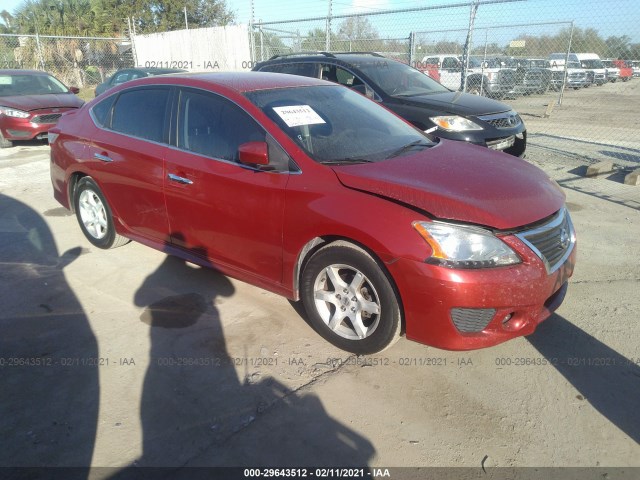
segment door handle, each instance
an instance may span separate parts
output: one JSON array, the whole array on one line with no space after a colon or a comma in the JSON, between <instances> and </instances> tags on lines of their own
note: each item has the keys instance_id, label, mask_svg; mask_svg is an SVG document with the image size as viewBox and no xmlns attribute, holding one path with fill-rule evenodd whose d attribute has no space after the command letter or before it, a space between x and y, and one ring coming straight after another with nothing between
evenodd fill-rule
<instances>
[{"instance_id":1,"label":"door handle","mask_svg":"<svg viewBox=\"0 0 640 480\"><path fill-rule=\"evenodd\" d=\"M105 155L103 155L98 153L94 153L94 158L104 162L113 162L113 159Z\"/></svg>"},{"instance_id":2,"label":"door handle","mask_svg":"<svg viewBox=\"0 0 640 480\"><path fill-rule=\"evenodd\" d=\"M193 184L193 181L189 179L172 174L168 174L168 178L172 181L183 184L189 185Z\"/></svg>"}]
</instances>

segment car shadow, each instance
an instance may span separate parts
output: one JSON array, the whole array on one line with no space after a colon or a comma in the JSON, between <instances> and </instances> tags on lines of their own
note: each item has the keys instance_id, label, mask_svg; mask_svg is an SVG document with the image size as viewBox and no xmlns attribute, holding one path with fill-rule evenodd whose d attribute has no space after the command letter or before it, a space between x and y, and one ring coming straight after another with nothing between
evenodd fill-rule
<instances>
[{"instance_id":1,"label":"car shadow","mask_svg":"<svg viewBox=\"0 0 640 480\"><path fill-rule=\"evenodd\" d=\"M139 320L148 325L151 345L149 363L144 382L140 408L143 437L142 454L133 464L114 474L111 479L136 478L140 472L164 467L163 473L171 478L192 478L201 471L190 467L316 466L349 465L365 468L375 452L370 441L329 417L317 395L295 391L257 369L255 359L247 354L248 349L255 350L255 346L245 345L243 355L232 357L227 350L227 341L217 306L235 293L235 288L227 277L210 268L200 267L169 255L160 266L148 276L135 293L134 301L137 306L144 307ZM243 341L234 330L235 352ZM196 251L202 258L206 258L206 250L202 247Z\"/></svg>"},{"instance_id":2,"label":"car shadow","mask_svg":"<svg viewBox=\"0 0 640 480\"><path fill-rule=\"evenodd\" d=\"M64 268L85 252L79 246L60 255L51 231L42 217L30 207L6 195L0 194L0 326L1 373L0 378L0 427L4 444L0 451L0 467L33 467L74 466L73 478L87 478L94 450L99 405L98 346L86 314L65 277ZM28 472L23 470L13 473L4 469L3 478L27 476L43 479L45 471Z\"/></svg>"},{"instance_id":3,"label":"car shadow","mask_svg":"<svg viewBox=\"0 0 640 480\"><path fill-rule=\"evenodd\" d=\"M640 398L640 358L627 358L559 315L555 314L539 326L535 333L525 338L578 390L577 399L587 401L601 414L636 442L640 442L640 411L638 402Z\"/></svg>"}]
</instances>

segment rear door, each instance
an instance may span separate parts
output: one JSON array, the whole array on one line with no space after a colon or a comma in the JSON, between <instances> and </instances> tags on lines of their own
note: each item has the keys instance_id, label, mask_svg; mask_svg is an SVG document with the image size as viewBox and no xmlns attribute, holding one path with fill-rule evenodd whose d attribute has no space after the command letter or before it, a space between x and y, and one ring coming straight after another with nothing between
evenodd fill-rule
<instances>
[{"instance_id":1,"label":"rear door","mask_svg":"<svg viewBox=\"0 0 640 480\"><path fill-rule=\"evenodd\" d=\"M175 147L167 155L165 182L166 201L173 244L212 261L213 265L224 270L241 270L273 282L282 283L282 227L286 185L289 177L287 156L251 116L234 103L219 95L201 90L184 88L179 95ZM266 140L269 144L270 161L281 159L280 166L273 171L261 171L238 164L238 148L242 143Z\"/></svg>"},{"instance_id":2,"label":"rear door","mask_svg":"<svg viewBox=\"0 0 640 480\"><path fill-rule=\"evenodd\" d=\"M125 90L102 101L93 108L92 117L97 126L90 134L85 158L117 218L132 233L157 240L167 241L168 227L163 191L164 173L163 161L167 151L166 140L172 91L170 87L150 86Z\"/></svg>"}]
</instances>

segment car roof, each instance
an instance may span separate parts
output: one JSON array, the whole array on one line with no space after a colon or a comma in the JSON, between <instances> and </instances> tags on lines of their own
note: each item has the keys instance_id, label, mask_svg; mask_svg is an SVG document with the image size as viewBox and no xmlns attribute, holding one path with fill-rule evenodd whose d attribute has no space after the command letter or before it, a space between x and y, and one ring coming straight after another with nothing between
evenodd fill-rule
<instances>
[{"instance_id":1,"label":"car roof","mask_svg":"<svg viewBox=\"0 0 640 480\"><path fill-rule=\"evenodd\" d=\"M276 55L267 60L258 62L257 65L261 65L277 63L315 62L323 63L332 62L338 63L342 62L349 63L363 63L363 61L392 61L396 62L397 60L383 56L374 52L335 52L331 53L323 52L303 52L283 55Z\"/></svg>"},{"instance_id":2,"label":"car roof","mask_svg":"<svg viewBox=\"0 0 640 480\"><path fill-rule=\"evenodd\" d=\"M27 74L36 75L51 76L51 74L47 72L43 71L36 70L22 69L2 69L1 71L0 69L0 74L5 75L12 75L12 74L16 75L18 74L23 75Z\"/></svg>"},{"instance_id":3,"label":"car roof","mask_svg":"<svg viewBox=\"0 0 640 480\"><path fill-rule=\"evenodd\" d=\"M335 85L334 83L314 78L295 75L265 72L222 72L210 73L182 73L166 76L147 77L127 82L123 85L131 86L149 84L179 84L184 86L195 85L209 85L223 87L242 93L252 91L282 88L325 85Z\"/></svg>"},{"instance_id":4,"label":"car roof","mask_svg":"<svg viewBox=\"0 0 640 480\"><path fill-rule=\"evenodd\" d=\"M186 72L187 70L182 69L160 68L143 68L136 67L129 69L124 69L127 70L134 70L144 72L150 74L176 73Z\"/></svg>"}]
</instances>

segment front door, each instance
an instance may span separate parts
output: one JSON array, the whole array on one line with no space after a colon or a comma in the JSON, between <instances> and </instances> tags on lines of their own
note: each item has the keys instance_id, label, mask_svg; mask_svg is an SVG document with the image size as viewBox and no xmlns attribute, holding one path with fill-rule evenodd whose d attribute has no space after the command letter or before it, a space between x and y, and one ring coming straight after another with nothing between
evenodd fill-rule
<instances>
[{"instance_id":1,"label":"front door","mask_svg":"<svg viewBox=\"0 0 640 480\"><path fill-rule=\"evenodd\" d=\"M177 148L170 149L166 158L165 189L167 209L173 244L208 260L223 271L237 270L278 283L282 282L282 227L286 185L289 177L287 171L261 171L238 164L238 147L245 142L266 141L266 133L246 112L230 101L215 94L193 89L183 89L178 100Z\"/></svg>"}]
</instances>

